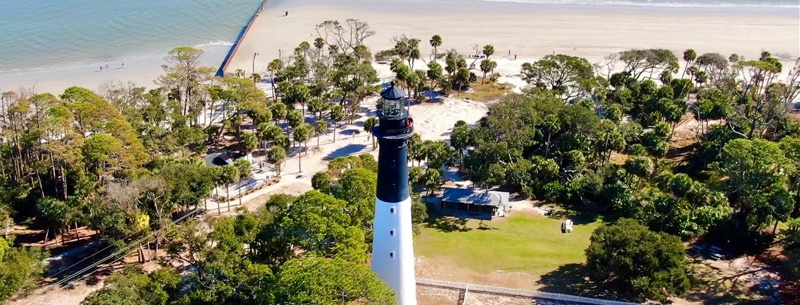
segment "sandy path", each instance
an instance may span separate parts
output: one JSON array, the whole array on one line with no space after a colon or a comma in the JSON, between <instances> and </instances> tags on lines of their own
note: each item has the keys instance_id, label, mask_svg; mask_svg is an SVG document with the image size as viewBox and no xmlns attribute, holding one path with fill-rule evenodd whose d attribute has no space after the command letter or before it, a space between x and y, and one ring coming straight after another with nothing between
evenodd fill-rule
<instances>
[{"instance_id":1,"label":"sandy path","mask_svg":"<svg viewBox=\"0 0 800 305\"><path fill-rule=\"evenodd\" d=\"M78 305L91 293L102 288L104 284L100 283L91 286L87 285L85 281L79 281L70 288L54 288L43 293L39 292L35 292L24 298L11 301L7 305Z\"/></svg>"},{"instance_id":2,"label":"sandy path","mask_svg":"<svg viewBox=\"0 0 800 305\"><path fill-rule=\"evenodd\" d=\"M308 143L308 152L302 156L302 171L305 177L297 178L300 172L297 156L292 156L286 161L282 170L281 181L248 194L242 198L243 205L250 210L254 210L263 205L270 195L279 193L299 195L311 189L311 179L314 173L327 169L328 160L338 157L366 153L372 153L377 159L377 150L372 150L372 141L370 135L363 131L363 123L372 113L363 111L357 114L359 118L351 124L341 124L336 131L336 142L333 141L333 128L320 138L320 147L316 148L317 138L312 138ZM425 103L412 106L410 112L415 122L415 132L419 133L423 140L445 140L449 138L450 131L458 120L463 120L469 124L474 124L486 114L487 108L485 104L477 102L453 98L446 98L440 103ZM222 215L227 213L226 202L219 203L208 200L209 215L216 215L217 206L222 206ZM362 108L369 109L374 109L377 98L372 98L362 104ZM239 199L231 200L231 213L238 207ZM354 130L359 130L360 134L352 135Z\"/></svg>"}]
</instances>

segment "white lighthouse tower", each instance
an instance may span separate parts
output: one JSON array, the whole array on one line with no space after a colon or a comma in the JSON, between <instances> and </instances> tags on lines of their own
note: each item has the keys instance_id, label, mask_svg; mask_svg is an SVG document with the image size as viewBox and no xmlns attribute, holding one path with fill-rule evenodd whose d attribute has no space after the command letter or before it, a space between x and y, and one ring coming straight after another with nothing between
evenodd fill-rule
<instances>
[{"instance_id":1,"label":"white lighthouse tower","mask_svg":"<svg viewBox=\"0 0 800 305\"><path fill-rule=\"evenodd\" d=\"M380 121L373 131L379 142L378 174L374 229L372 269L382 281L395 291L398 305L416 305L416 283L415 279L412 234L411 203L408 178L408 140L413 133L413 121L408 116L407 100L402 92L392 84L381 92L382 104L378 112Z\"/></svg>"}]
</instances>

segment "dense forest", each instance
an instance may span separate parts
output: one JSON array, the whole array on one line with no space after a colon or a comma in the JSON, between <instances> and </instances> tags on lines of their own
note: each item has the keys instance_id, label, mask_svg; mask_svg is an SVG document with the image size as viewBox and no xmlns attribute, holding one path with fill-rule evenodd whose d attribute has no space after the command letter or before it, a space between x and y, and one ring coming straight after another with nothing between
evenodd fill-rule
<instances>
[{"instance_id":1,"label":"dense forest","mask_svg":"<svg viewBox=\"0 0 800 305\"><path fill-rule=\"evenodd\" d=\"M697 56L694 50L684 52L686 71L678 71L679 61L671 52L664 50L630 50L611 58L625 64L625 68L606 77L594 74L587 60L566 55L551 55L531 64L524 64L521 71L531 86L522 94L508 96L490 107L489 114L476 127L456 126L451 138L451 146L460 151L469 148L469 153L459 164L472 179L504 186L528 196L580 209L594 210L613 218L630 218L647 229L692 241L698 239L724 245L737 253L758 253L775 244L786 244L789 268L796 271L800 260L797 236L800 212L800 120L790 117L791 103L799 94L800 60L789 72L786 81L778 78L784 67L766 51L757 60L745 60L735 55L726 58L714 53ZM633 267L630 261L613 261L614 256L635 257L634 253L684 257L683 251L625 249L646 238L630 239L602 250L594 247L594 242L609 242L608 237L597 236L587 255L597 271L593 279L642 298L658 299L688 291L689 285L685 270L658 275L659 266L643 269ZM700 125L691 146L678 148L671 145L677 129L691 119ZM784 234L776 235L780 222L789 224ZM638 230L628 222L620 222L627 225L627 236ZM635 261L633 265L650 266L646 261Z\"/></svg>"},{"instance_id":2,"label":"dense forest","mask_svg":"<svg viewBox=\"0 0 800 305\"><path fill-rule=\"evenodd\" d=\"M251 164L243 160L221 167L207 167L201 157L215 151L260 152L278 173L294 150L300 163L308 141L332 130L334 138L340 123L354 121L363 101L376 95L380 87L371 52L363 42L374 34L365 23L351 19L343 23L328 21L317 26L318 38L300 44L289 57L272 60L265 72L246 75L242 70L224 78L213 78L211 68L198 66L201 50L183 46L170 51L154 89L128 84L106 84L97 91L71 87L59 95L22 90L3 92L0 98L0 222L4 226L0 247L0 301L7 299L44 275L43 251L16 246L12 228L19 225L44 231L44 242L63 243L82 227L94 230L110 254L116 250L138 251L142 260L155 260L167 267L148 274L133 265L107 279L107 286L91 295L83 304L285 304L394 303L393 293L368 269L377 164L369 154L334 159L312 179L314 190L300 196L274 195L260 211L177 222L183 216L200 211L217 186L228 187L251 175ZM800 93L800 60L791 67L765 51L756 59L685 50L681 59L667 49L620 51L593 65L587 59L561 54L548 55L535 62L521 64L520 75L529 85L520 93L507 95L489 106L489 114L476 124L456 123L447 142L412 138L410 148L410 182L430 195L441 186L445 167L452 166L477 183L509 190L524 197L603 215L612 224L598 229L586 254L593 281L621 292L620 298L661 300L687 292L691 285L682 242L710 240L741 253L755 253L780 245L787 257L784 289L787 300L800 289L800 121L791 112L791 103ZM433 60L421 54L419 38L396 37L394 48L376 53L375 62L388 62L396 81L416 101L425 103L426 92L455 93L498 80L493 45L475 51L482 59L450 49L439 53L443 38L435 34L430 40ZM695 141L684 147L673 146L673 138L689 120L698 125ZM428 218L425 206L415 197L413 215L418 225ZM270 83L266 93L255 86L263 78ZM365 124L366 132L379 122L371 117Z\"/></svg>"}]
</instances>

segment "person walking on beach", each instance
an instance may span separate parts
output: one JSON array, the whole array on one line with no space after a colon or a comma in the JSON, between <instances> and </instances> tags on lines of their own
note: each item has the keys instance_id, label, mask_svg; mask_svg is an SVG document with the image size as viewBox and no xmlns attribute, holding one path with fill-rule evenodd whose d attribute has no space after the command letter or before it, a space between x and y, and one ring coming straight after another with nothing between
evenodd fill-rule
<instances>
[{"instance_id":1,"label":"person walking on beach","mask_svg":"<svg viewBox=\"0 0 800 305\"><path fill-rule=\"evenodd\" d=\"M103 68L102 64L100 67L100 71L102 72Z\"/></svg>"},{"instance_id":2,"label":"person walking on beach","mask_svg":"<svg viewBox=\"0 0 800 305\"><path fill-rule=\"evenodd\" d=\"M285 14L285 16L288 16L288 11L286 11Z\"/></svg>"},{"instance_id":3,"label":"person walking on beach","mask_svg":"<svg viewBox=\"0 0 800 305\"><path fill-rule=\"evenodd\" d=\"M121 68L124 68L124 62L121 63Z\"/></svg>"}]
</instances>

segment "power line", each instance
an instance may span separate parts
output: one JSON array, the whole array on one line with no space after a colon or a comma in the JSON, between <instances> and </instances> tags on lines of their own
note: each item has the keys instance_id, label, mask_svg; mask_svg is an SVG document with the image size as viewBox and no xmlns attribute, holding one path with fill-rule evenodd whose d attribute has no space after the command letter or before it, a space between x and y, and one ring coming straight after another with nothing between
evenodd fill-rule
<instances>
[{"instance_id":1,"label":"power line","mask_svg":"<svg viewBox=\"0 0 800 305\"><path fill-rule=\"evenodd\" d=\"M99 250L94 253L67 267L60 270L54 274L47 276L50 277L54 277L91 258L115 246L113 245L109 245ZM148 227L144 227L140 229L121 238L121 240L125 240L144 231ZM193 210L193 211L188 214L197 213L197 209ZM158 221L154 220L149 224L151 225L156 223Z\"/></svg>"},{"instance_id":2,"label":"power line","mask_svg":"<svg viewBox=\"0 0 800 305\"><path fill-rule=\"evenodd\" d=\"M96 267L99 265L112 260L115 261L122 257L127 253L133 249L140 246L146 241L155 236L156 233L165 229L163 228L153 232L130 243L121 249L99 260L88 266L44 287L43 292L45 292L57 286L63 286L74 280L93 274L100 270L96 269L88 273L84 274L83 273ZM172 225L179 223L185 219L200 213L201 210L195 210L171 222Z\"/></svg>"},{"instance_id":3,"label":"power line","mask_svg":"<svg viewBox=\"0 0 800 305\"><path fill-rule=\"evenodd\" d=\"M54 274L48 276L50 277L54 277L91 258L113 247L113 245L109 245L104 248L99 250L92 254L69 266L65 268L63 268ZM120 240L124 240L130 238L135 235L142 232L146 229L146 227L127 235ZM156 221L152 221L151 225L156 223Z\"/></svg>"}]
</instances>

